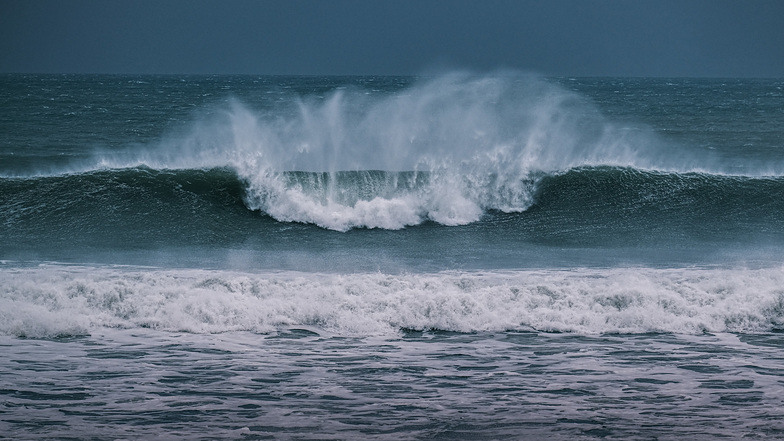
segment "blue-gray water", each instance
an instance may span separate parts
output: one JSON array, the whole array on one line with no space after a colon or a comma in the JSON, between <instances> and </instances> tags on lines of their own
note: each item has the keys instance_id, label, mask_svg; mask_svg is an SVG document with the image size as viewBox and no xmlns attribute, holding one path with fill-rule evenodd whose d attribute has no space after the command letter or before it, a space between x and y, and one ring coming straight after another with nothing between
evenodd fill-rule
<instances>
[{"instance_id":1,"label":"blue-gray water","mask_svg":"<svg viewBox=\"0 0 784 441\"><path fill-rule=\"evenodd\" d=\"M424 78L394 77L108 76L0 75L0 318L0 435L23 439L651 439L784 438L783 330L784 322L784 81L767 79L550 79L505 72L488 75L457 73Z\"/></svg>"}]
</instances>

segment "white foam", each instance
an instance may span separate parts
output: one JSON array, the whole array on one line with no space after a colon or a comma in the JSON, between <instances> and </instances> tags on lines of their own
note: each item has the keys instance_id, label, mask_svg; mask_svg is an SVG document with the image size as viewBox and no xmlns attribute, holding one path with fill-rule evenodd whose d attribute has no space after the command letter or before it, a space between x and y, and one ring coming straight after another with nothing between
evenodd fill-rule
<instances>
[{"instance_id":1,"label":"white foam","mask_svg":"<svg viewBox=\"0 0 784 441\"><path fill-rule=\"evenodd\" d=\"M661 155L652 153L653 136L637 133L634 137L606 121L593 106L579 96L536 77L510 73L479 75L453 73L425 80L394 94L369 95L359 90L337 90L323 99L295 98L264 110L252 109L236 100L219 112L196 122L189 132L172 134L155 146L134 146L124 153L101 154L95 161L97 167L122 168L143 165L158 169L180 169L230 167L246 182L249 208L263 211L280 220L307 222L338 230L359 227L400 228L430 219L449 226L477 221L485 210L524 211L532 201L532 187L524 183L535 172L565 170L577 165L600 164L644 167L661 166L682 166L684 162ZM335 192L328 193L326 199L286 182L281 172L290 171L334 172L355 170L418 171L432 175L426 187L414 191L372 195L350 202L332 197Z\"/></svg>"},{"instance_id":2,"label":"white foam","mask_svg":"<svg viewBox=\"0 0 784 441\"><path fill-rule=\"evenodd\" d=\"M145 165L156 169L233 168L246 185L248 208L264 211L279 220L306 222L341 231L356 227L396 229L430 220L452 226L476 221L488 208L517 213L530 207L533 194L532 176L567 170L576 166L607 165L671 171L704 171L710 162L703 152L699 158L687 156L687 150L663 142L646 128L621 126L605 119L586 99L542 79L528 75L507 72L488 75L453 73L425 79L402 91L369 95L362 90L340 89L322 98L296 97L255 110L237 100L193 124L190 129L171 134L153 146L131 146L124 152L102 152L90 161L70 167L69 171L93 168L124 168ZM286 181L284 171L336 172L369 170L427 172L431 177L423 188L367 195L347 202L338 194L351 188L333 188L325 194Z\"/></svg>"},{"instance_id":3,"label":"white foam","mask_svg":"<svg viewBox=\"0 0 784 441\"><path fill-rule=\"evenodd\" d=\"M513 75L477 76L454 74L432 79L399 93L369 99L365 94L338 91L323 101L301 101L295 110L279 110L274 117L255 113L235 102L222 129L203 131L188 141L191 150L216 152L222 150L208 145L228 146L229 163L248 184L249 207L263 211L280 220L309 222L337 230L359 227L399 228L429 219L449 226L477 221L486 208L522 212L532 203L532 187L524 184L533 172L561 170L588 163L648 166L636 152L653 142L641 134L634 139L606 122L593 107L577 96L535 77ZM425 188L391 196L380 196L349 203L329 196L324 200L302 188L282 183L278 172L285 170L333 172L346 170L425 171L432 177ZM229 131L215 140L208 138L230 127Z\"/></svg>"},{"instance_id":4,"label":"white foam","mask_svg":"<svg viewBox=\"0 0 784 441\"><path fill-rule=\"evenodd\" d=\"M530 194L518 184L533 170L551 170L567 168L565 149L576 151L579 143L583 149L593 150L597 141L576 130L577 121L599 117L595 111L572 95L535 78L475 77L464 75L447 75L416 86L399 94L368 101L364 96L338 92L324 102L301 103L299 115L291 120L295 135L304 137L296 144L304 147L285 160L297 169L319 171L356 170L414 170L430 172L433 176L426 190L399 201L407 203L401 219L394 219L392 223L401 226L429 219L448 225L463 224L477 220L485 208L496 208L511 211L523 211L530 202ZM240 175L247 177L251 194L268 191L270 187L256 179L258 171L239 164ZM362 213L349 206L335 207L331 210L351 219L348 223L358 226L376 226L363 221ZM273 156L267 166L278 170L286 165ZM269 212L277 211L273 204L260 203L256 208ZM317 223L328 228L344 229L343 224L331 224L323 221ZM411 212L420 214L418 220L411 220ZM495 187L487 187L490 176ZM265 128L267 124L256 124L255 128ZM288 142L288 136L276 138Z\"/></svg>"},{"instance_id":5,"label":"white foam","mask_svg":"<svg viewBox=\"0 0 784 441\"><path fill-rule=\"evenodd\" d=\"M150 327L165 330L210 333L246 330L265 333L288 327L307 326L342 335L363 336L396 333L403 329L436 329L463 332L515 330L532 330L587 333L642 333L763 332L784 326L784 269L650 269L646 268L522 271L481 273L379 274L246 273L200 270L168 270L64 267L55 265L35 268L0 268L0 333L38 337L68 334L84 334L101 327L139 328Z\"/></svg>"}]
</instances>

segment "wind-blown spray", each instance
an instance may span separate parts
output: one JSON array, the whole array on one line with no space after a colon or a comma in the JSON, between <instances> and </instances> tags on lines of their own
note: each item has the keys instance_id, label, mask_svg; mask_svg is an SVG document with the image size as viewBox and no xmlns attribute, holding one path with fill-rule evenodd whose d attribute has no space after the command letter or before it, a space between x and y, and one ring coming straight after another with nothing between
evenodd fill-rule
<instances>
[{"instance_id":1,"label":"wind-blown spray","mask_svg":"<svg viewBox=\"0 0 784 441\"><path fill-rule=\"evenodd\" d=\"M654 160L639 152L652 149L656 139L640 132L633 135L609 123L588 102L577 95L533 76L452 74L426 80L401 92L370 97L361 89L338 90L320 99L305 97L277 106L271 111L256 111L234 100L218 118L202 122L187 136L168 140L143 160L154 167L231 167L247 185L246 204L283 221L308 222L339 231L359 227L395 229L429 220L448 225L466 224L478 220L487 209L515 212L524 211L531 203L535 180L542 174L565 171L574 166L595 165L635 166L641 168L666 168L684 164L672 158Z\"/></svg>"}]
</instances>

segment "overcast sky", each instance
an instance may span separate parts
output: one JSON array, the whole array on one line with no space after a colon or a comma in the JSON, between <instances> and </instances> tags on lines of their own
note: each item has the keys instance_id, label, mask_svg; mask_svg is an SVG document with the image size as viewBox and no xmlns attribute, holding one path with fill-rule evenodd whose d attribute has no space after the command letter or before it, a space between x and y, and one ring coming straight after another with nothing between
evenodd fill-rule
<instances>
[{"instance_id":1,"label":"overcast sky","mask_svg":"<svg viewBox=\"0 0 784 441\"><path fill-rule=\"evenodd\" d=\"M784 0L470 0L282 0L278 1L212 0L0 0L0 72L330 74L415 74L439 68L463 68L483 71L504 68L520 69L548 75L583 76L784 76Z\"/></svg>"}]
</instances>

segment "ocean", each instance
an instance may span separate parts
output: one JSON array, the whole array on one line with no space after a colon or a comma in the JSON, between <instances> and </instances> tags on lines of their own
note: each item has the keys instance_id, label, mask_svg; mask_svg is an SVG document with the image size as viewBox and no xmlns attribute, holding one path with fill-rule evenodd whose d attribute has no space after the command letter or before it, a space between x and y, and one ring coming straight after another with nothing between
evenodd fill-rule
<instances>
[{"instance_id":1,"label":"ocean","mask_svg":"<svg viewBox=\"0 0 784 441\"><path fill-rule=\"evenodd\" d=\"M478 439L565 440L784 439L784 79L555 78L501 70L493 73L449 72L417 77L376 76L0 75L0 438L37 440Z\"/></svg>"}]
</instances>

